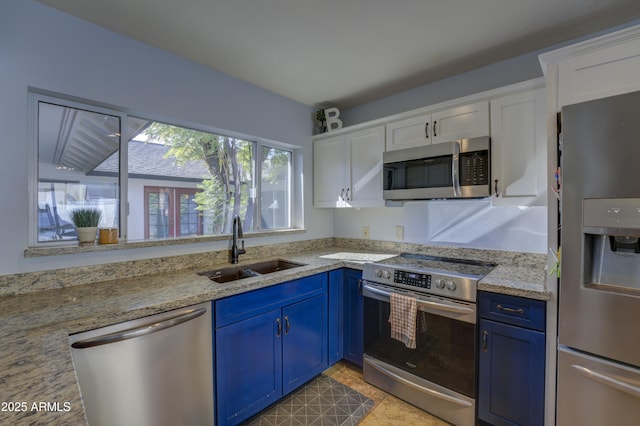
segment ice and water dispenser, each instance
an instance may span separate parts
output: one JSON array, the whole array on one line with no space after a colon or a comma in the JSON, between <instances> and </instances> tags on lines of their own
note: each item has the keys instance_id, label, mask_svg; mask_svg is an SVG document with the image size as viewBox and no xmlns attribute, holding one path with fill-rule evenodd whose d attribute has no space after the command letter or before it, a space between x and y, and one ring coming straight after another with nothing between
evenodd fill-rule
<instances>
[{"instance_id":1,"label":"ice and water dispenser","mask_svg":"<svg viewBox=\"0 0 640 426\"><path fill-rule=\"evenodd\" d=\"M583 259L585 286L591 286L620 292L640 291L640 198L608 198L604 199L583 199L583 224L584 240Z\"/></svg>"}]
</instances>

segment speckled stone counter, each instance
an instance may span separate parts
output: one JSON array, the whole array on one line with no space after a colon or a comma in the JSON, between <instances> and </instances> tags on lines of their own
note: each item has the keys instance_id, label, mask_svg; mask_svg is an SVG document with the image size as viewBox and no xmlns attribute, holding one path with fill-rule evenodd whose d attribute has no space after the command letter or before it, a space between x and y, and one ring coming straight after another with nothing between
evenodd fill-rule
<instances>
[{"instance_id":1,"label":"speckled stone counter","mask_svg":"<svg viewBox=\"0 0 640 426\"><path fill-rule=\"evenodd\" d=\"M34 283L38 291L0 297L0 403L4 404L0 413L0 424L20 425L24 424L77 425L85 423L84 412L73 366L67 335L220 298L343 267L360 269L368 254L392 254L411 251L453 257L482 258L500 264L481 283L481 290L496 291L548 300L544 284L544 256L449 249L356 240L333 239L330 245L324 240L318 249L312 244L302 245L308 250L300 250L300 246L289 244L290 252L281 247L266 249L244 259L240 264L275 257L305 264L301 267L219 285L196 273L211 267L211 258L222 260L224 256L217 257L209 255L207 261L180 262L181 270L169 259L165 268L158 259L151 269L161 273L130 276L131 271L125 273L123 278L95 282L95 276L90 277L94 284L82 284L80 278L72 285L60 285L61 277L75 276L79 271L51 271L50 275L60 274L58 278L49 277L44 273L36 273L36 277L5 277L5 282L17 282L17 286ZM49 290L43 290L41 282L47 279L54 283ZM122 266L140 272L139 265L128 264ZM94 267L97 276L103 276L103 266ZM86 266L86 273L91 274L92 268Z\"/></svg>"}]
</instances>

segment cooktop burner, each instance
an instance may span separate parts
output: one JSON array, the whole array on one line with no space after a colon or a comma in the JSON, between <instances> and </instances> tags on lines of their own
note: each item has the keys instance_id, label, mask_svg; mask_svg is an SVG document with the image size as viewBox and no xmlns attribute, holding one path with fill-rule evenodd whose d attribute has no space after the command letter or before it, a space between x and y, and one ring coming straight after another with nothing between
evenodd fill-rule
<instances>
[{"instance_id":1,"label":"cooktop burner","mask_svg":"<svg viewBox=\"0 0 640 426\"><path fill-rule=\"evenodd\" d=\"M490 272L496 265L491 263L479 261L462 259L439 257L417 254L402 253L400 255L377 262L365 263L363 270L363 280L370 282L400 288L409 289L416 292L475 302L476 296L477 282Z\"/></svg>"},{"instance_id":2,"label":"cooktop burner","mask_svg":"<svg viewBox=\"0 0 640 426\"><path fill-rule=\"evenodd\" d=\"M390 267L419 269L425 272L438 273L444 275L462 276L471 278L480 279L489 273L496 265L491 263L472 260L441 257L417 254L403 253L399 255L376 263Z\"/></svg>"}]
</instances>

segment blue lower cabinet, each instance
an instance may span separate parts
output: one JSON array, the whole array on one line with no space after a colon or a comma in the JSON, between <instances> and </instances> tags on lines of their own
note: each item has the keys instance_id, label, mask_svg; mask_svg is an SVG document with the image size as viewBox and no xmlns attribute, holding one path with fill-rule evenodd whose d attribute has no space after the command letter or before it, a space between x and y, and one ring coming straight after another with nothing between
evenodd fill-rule
<instances>
[{"instance_id":1,"label":"blue lower cabinet","mask_svg":"<svg viewBox=\"0 0 640 426\"><path fill-rule=\"evenodd\" d=\"M327 366L327 274L325 273L216 301L221 313L216 318L216 410L218 425L235 425L249 418L323 371ZM258 312L257 306L260 299L270 308L265 312ZM277 307L279 299L283 303Z\"/></svg>"},{"instance_id":2,"label":"blue lower cabinet","mask_svg":"<svg viewBox=\"0 0 640 426\"><path fill-rule=\"evenodd\" d=\"M282 309L283 329L282 348L283 368L283 394L287 394L317 375L327 368L327 299L324 294L286 307Z\"/></svg>"},{"instance_id":3,"label":"blue lower cabinet","mask_svg":"<svg viewBox=\"0 0 640 426\"><path fill-rule=\"evenodd\" d=\"M344 269L344 284L343 288L344 306L344 323L343 334L344 332L343 354L343 358L362 367L363 363L363 339L364 333L363 329L364 315L364 298L361 291L361 282L362 272L358 270L348 269Z\"/></svg>"},{"instance_id":4,"label":"blue lower cabinet","mask_svg":"<svg viewBox=\"0 0 640 426\"><path fill-rule=\"evenodd\" d=\"M480 294L479 347L478 409L478 420L497 426L523 425L534 426L544 424L544 400L546 337L544 331L544 302L509 296L488 294ZM502 322L494 321L495 313L489 306L496 306L499 313L511 317ZM523 318L540 318L526 323L528 328L514 325ZM529 315L537 310L542 310L541 314ZM483 298L486 303L483 309Z\"/></svg>"},{"instance_id":5,"label":"blue lower cabinet","mask_svg":"<svg viewBox=\"0 0 640 426\"><path fill-rule=\"evenodd\" d=\"M229 325L216 330L216 370L217 396L216 412L219 425L236 424L248 418L274 402L282 395L282 348L281 339L278 335L278 321L281 315L281 309L276 309Z\"/></svg>"}]
</instances>

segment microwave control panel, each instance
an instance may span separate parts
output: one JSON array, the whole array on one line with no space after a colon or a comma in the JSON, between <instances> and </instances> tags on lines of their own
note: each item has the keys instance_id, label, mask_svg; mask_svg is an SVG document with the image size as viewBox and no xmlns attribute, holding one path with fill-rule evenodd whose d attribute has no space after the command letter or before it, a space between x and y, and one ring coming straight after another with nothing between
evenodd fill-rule
<instances>
[{"instance_id":1,"label":"microwave control panel","mask_svg":"<svg viewBox=\"0 0 640 426\"><path fill-rule=\"evenodd\" d=\"M460 185L464 186L475 185L487 185L489 182L489 150L482 150L472 152L460 153L459 159L460 165Z\"/></svg>"}]
</instances>

